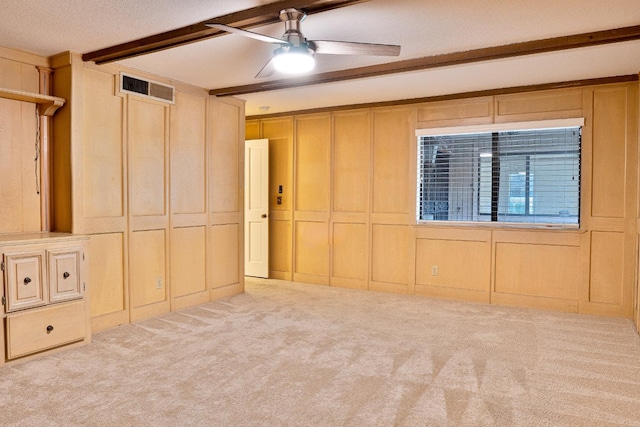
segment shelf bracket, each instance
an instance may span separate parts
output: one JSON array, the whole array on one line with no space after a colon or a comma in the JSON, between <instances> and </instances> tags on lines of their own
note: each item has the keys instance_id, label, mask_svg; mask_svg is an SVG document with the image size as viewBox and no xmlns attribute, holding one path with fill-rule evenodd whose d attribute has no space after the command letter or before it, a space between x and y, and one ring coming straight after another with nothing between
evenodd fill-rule
<instances>
[{"instance_id":1,"label":"shelf bracket","mask_svg":"<svg viewBox=\"0 0 640 427\"><path fill-rule=\"evenodd\" d=\"M64 101L54 100L52 101L38 104L38 111L41 116L51 117L58 109L64 105Z\"/></svg>"}]
</instances>

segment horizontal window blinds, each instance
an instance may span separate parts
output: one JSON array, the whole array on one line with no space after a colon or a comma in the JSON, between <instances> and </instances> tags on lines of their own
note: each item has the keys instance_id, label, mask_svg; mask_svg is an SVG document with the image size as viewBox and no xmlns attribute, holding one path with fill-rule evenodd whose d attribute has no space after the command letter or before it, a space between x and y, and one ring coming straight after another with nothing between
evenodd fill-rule
<instances>
[{"instance_id":1,"label":"horizontal window blinds","mask_svg":"<svg viewBox=\"0 0 640 427\"><path fill-rule=\"evenodd\" d=\"M581 126L528 130L500 131L450 135L422 136L418 138L418 220L499 222L579 225Z\"/></svg>"}]
</instances>

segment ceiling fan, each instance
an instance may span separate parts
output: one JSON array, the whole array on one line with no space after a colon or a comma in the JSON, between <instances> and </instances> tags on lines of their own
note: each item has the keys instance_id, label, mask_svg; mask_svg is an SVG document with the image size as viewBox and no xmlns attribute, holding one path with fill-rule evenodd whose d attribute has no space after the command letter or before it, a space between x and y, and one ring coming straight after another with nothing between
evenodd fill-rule
<instances>
[{"instance_id":1,"label":"ceiling fan","mask_svg":"<svg viewBox=\"0 0 640 427\"><path fill-rule=\"evenodd\" d=\"M309 40L305 38L300 29L301 23L306 17L306 13L297 9L290 8L281 10L279 17L285 23L285 32L281 39L213 22L205 24L210 27L256 39L264 42L277 44L281 46L274 50L272 59L261 69L256 78L270 77L275 71L292 74L300 74L310 71L315 65L314 54L355 55L396 56L400 54L401 46L393 45L323 40Z\"/></svg>"}]
</instances>

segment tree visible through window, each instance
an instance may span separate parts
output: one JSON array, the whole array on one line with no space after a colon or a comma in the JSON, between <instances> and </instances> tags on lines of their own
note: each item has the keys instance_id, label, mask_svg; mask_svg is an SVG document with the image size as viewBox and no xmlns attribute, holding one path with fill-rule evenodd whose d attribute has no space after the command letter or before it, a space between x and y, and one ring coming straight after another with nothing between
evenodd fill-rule
<instances>
[{"instance_id":1,"label":"tree visible through window","mask_svg":"<svg viewBox=\"0 0 640 427\"><path fill-rule=\"evenodd\" d=\"M463 221L579 225L580 189L580 162L581 126L556 128L434 135L418 137L418 221Z\"/></svg>"}]
</instances>

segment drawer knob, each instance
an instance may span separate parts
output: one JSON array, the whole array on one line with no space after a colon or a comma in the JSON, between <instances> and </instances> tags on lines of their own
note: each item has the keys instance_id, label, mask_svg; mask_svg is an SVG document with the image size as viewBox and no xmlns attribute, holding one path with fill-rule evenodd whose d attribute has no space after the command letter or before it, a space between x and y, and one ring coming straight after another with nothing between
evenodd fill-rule
<instances>
[{"instance_id":1,"label":"drawer knob","mask_svg":"<svg viewBox=\"0 0 640 427\"><path fill-rule=\"evenodd\" d=\"M66 279L70 276L70 273L68 272L64 272L63 274L63 278Z\"/></svg>"},{"instance_id":2,"label":"drawer knob","mask_svg":"<svg viewBox=\"0 0 640 427\"><path fill-rule=\"evenodd\" d=\"M32 280L28 277L25 277L23 281L25 285L29 284L31 281Z\"/></svg>"},{"instance_id":3,"label":"drawer knob","mask_svg":"<svg viewBox=\"0 0 640 427\"><path fill-rule=\"evenodd\" d=\"M55 328L51 325L48 325L46 328L47 333L49 333L53 331L54 329Z\"/></svg>"}]
</instances>

